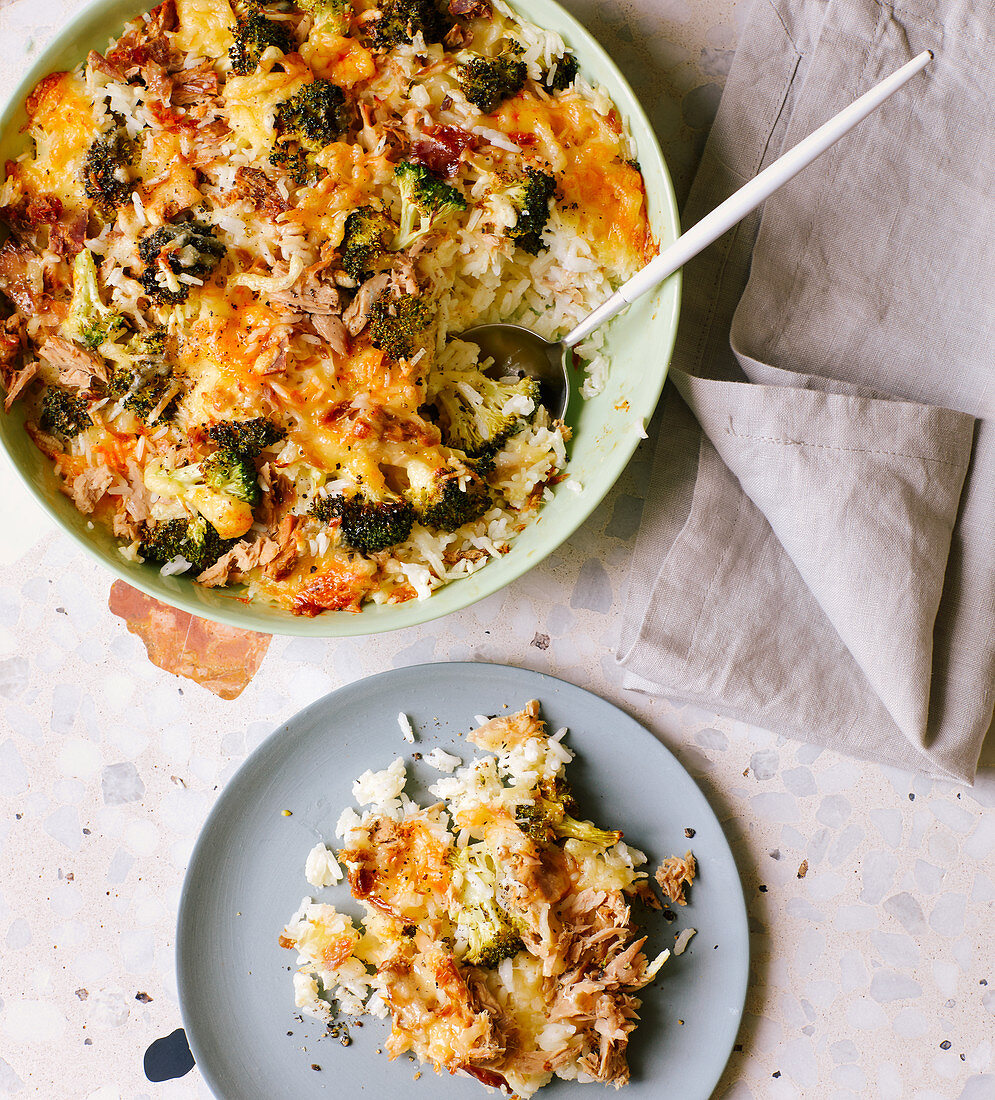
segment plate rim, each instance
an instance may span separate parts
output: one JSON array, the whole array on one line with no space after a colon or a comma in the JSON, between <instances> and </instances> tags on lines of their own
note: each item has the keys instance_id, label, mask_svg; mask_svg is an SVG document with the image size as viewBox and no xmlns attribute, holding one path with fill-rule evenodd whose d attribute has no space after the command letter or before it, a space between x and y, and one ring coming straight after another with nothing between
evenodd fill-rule
<instances>
[{"instance_id":1,"label":"plate rim","mask_svg":"<svg viewBox=\"0 0 995 1100\"><path fill-rule=\"evenodd\" d=\"M573 682L548 673L501 662L479 661L440 661L406 665L380 671L342 685L298 710L279 724L250 752L223 786L202 825L185 870L179 898L175 928L174 968L178 1001L182 1023L196 1066L210 1092L219 1100L226 1100L213 1070L201 1058L201 1048L188 1011L185 991L188 987L186 976L189 938L184 930L194 919L191 909L194 870L210 846L209 834L213 825L227 810L226 799L234 797L237 782L245 777L259 758L269 752L290 732L293 723L333 704L333 700L350 691L367 693L383 680L402 675L422 672L427 675L440 667L453 670L490 668L515 672L592 696L621 714L673 761L690 782L715 820L733 866L738 890L730 891L729 900L735 910L737 924L742 926L744 949L741 966L735 972L735 1004L736 1028L730 1033L729 1048L710 1083L708 1096L713 1093L728 1065L744 1017L752 956L749 919L741 873L728 832L696 779L664 742L616 702Z\"/></svg>"}]
</instances>

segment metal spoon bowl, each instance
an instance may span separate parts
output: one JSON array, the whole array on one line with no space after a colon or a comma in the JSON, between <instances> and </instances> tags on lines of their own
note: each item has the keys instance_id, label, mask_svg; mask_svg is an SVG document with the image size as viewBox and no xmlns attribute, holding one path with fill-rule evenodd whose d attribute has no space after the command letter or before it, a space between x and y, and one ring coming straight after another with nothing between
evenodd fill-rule
<instances>
[{"instance_id":1,"label":"metal spoon bowl","mask_svg":"<svg viewBox=\"0 0 995 1100\"><path fill-rule=\"evenodd\" d=\"M495 363L486 370L491 376L528 375L539 380L544 405L555 419L564 417L569 400L570 382L567 372L568 350L643 294L652 290L737 223L857 125L932 60L933 54L927 50L870 89L754 177L676 240L577 325L562 341L551 343L521 325L497 323L474 327L460 336L481 346L482 357L492 357Z\"/></svg>"},{"instance_id":2,"label":"metal spoon bowl","mask_svg":"<svg viewBox=\"0 0 995 1100\"><path fill-rule=\"evenodd\" d=\"M562 342L548 342L525 327L504 323L493 323L472 328L461 334L459 338L479 345L482 359L492 358L495 362L484 371L491 377L528 376L536 379L539 384L541 401L553 419L564 419L568 405L570 390L566 364L567 349Z\"/></svg>"}]
</instances>

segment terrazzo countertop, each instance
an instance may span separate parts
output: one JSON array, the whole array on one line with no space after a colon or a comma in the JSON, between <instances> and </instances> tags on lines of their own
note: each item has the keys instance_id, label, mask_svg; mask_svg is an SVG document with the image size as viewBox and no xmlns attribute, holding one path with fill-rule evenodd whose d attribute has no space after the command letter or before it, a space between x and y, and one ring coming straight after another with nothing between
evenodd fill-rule
<instances>
[{"instance_id":1,"label":"terrazzo countertop","mask_svg":"<svg viewBox=\"0 0 995 1100\"><path fill-rule=\"evenodd\" d=\"M301 707L342 684L388 668L420 662L467 659L521 664L580 684L619 704L648 726L692 772L726 826L740 868L750 912L753 960L745 1021L717 1095L732 1100L786 1100L791 1097L974 1100L995 1097L995 771L984 769L971 789L854 761L692 709L622 691L613 656L627 562L633 550L651 454L644 445L595 516L557 553L505 591L442 621L395 634L339 641L262 638L203 685L152 664L141 635L146 606L57 532L0 460L4 488L0 556L0 1096L140 1100L207 1097L197 1070L158 1084L147 1080L142 1061L149 1044L181 1027L173 969L174 921L183 872L199 828L223 784L262 738ZM647 106L683 198L719 98L746 3L729 0L624 0L612 6L572 0L567 4L607 44ZM5 96L74 5L63 0L0 0L1 92ZM179 619L169 627L184 642L180 673L194 670L198 624ZM151 657L166 662L151 638Z\"/></svg>"}]
</instances>

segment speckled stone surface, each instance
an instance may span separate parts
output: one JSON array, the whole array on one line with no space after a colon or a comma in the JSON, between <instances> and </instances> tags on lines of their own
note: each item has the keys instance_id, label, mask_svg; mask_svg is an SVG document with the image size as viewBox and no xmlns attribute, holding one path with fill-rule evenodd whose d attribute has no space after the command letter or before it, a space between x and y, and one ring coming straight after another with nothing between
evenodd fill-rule
<instances>
[{"instance_id":1,"label":"speckled stone surface","mask_svg":"<svg viewBox=\"0 0 995 1100\"><path fill-rule=\"evenodd\" d=\"M207 1097L196 1068L181 1079L151 1084L142 1070L145 1049L180 1025L173 970L173 925L183 870L200 826L223 783L265 734L301 707L335 687L383 669L424 661L473 659L521 664L574 681L620 704L652 729L696 777L726 825L742 874L751 915L753 966L744 1027L717 1096L734 1100L861 1097L984 1100L995 1096L995 771L983 770L974 789L921 780L621 690L613 656L627 559L632 552L651 455L644 446L595 516L567 546L510 588L456 616L398 634L334 642L274 638L258 672L239 699L226 701L149 663L141 642L107 609L111 578L55 531L0 458L4 517L0 537L0 1096L139 1100ZM573 0L569 6L606 42L647 106L683 196L715 110L746 4L729 0L627 0L612 6ZM73 5L64 0L0 0L1 95L5 95Z\"/></svg>"}]
</instances>

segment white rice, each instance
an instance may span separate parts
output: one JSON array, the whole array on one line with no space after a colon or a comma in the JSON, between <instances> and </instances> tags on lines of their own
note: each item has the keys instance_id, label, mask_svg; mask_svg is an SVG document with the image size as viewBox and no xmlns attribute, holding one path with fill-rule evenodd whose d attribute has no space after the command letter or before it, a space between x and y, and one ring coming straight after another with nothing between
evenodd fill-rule
<instances>
[{"instance_id":1,"label":"white rice","mask_svg":"<svg viewBox=\"0 0 995 1100\"><path fill-rule=\"evenodd\" d=\"M371 806L373 812L391 814L400 808L399 797L404 788L407 778L404 761L399 758L394 760L388 768L375 772L367 770L355 780L352 786L353 796L359 806Z\"/></svg>"},{"instance_id":2,"label":"white rice","mask_svg":"<svg viewBox=\"0 0 995 1100\"><path fill-rule=\"evenodd\" d=\"M462 764L461 758L445 751L441 747L437 747L423 757L425 762L435 769L447 773L451 773Z\"/></svg>"},{"instance_id":3,"label":"white rice","mask_svg":"<svg viewBox=\"0 0 995 1100\"><path fill-rule=\"evenodd\" d=\"M685 928L680 932L676 938L673 953L674 956L679 956L683 953L692 937L696 934L697 930L694 928Z\"/></svg>"},{"instance_id":4,"label":"white rice","mask_svg":"<svg viewBox=\"0 0 995 1100\"><path fill-rule=\"evenodd\" d=\"M192 564L183 557L178 555L161 567L159 571L161 575L166 576L179 575L188 571L193 568Z\"/></svg>"},{"instance_id":5,"label":"white rice","mask_svg":"<svg viewBox=\"0 0 995 1100\"><path fill-rule=\"evenodd\" d=\"M342 880L344 876L342 869L332 851L323 843L318 842L309 853L305 865L305 876L309 884L317 888L328 887Z\"/></svg>"}]
</instances>

